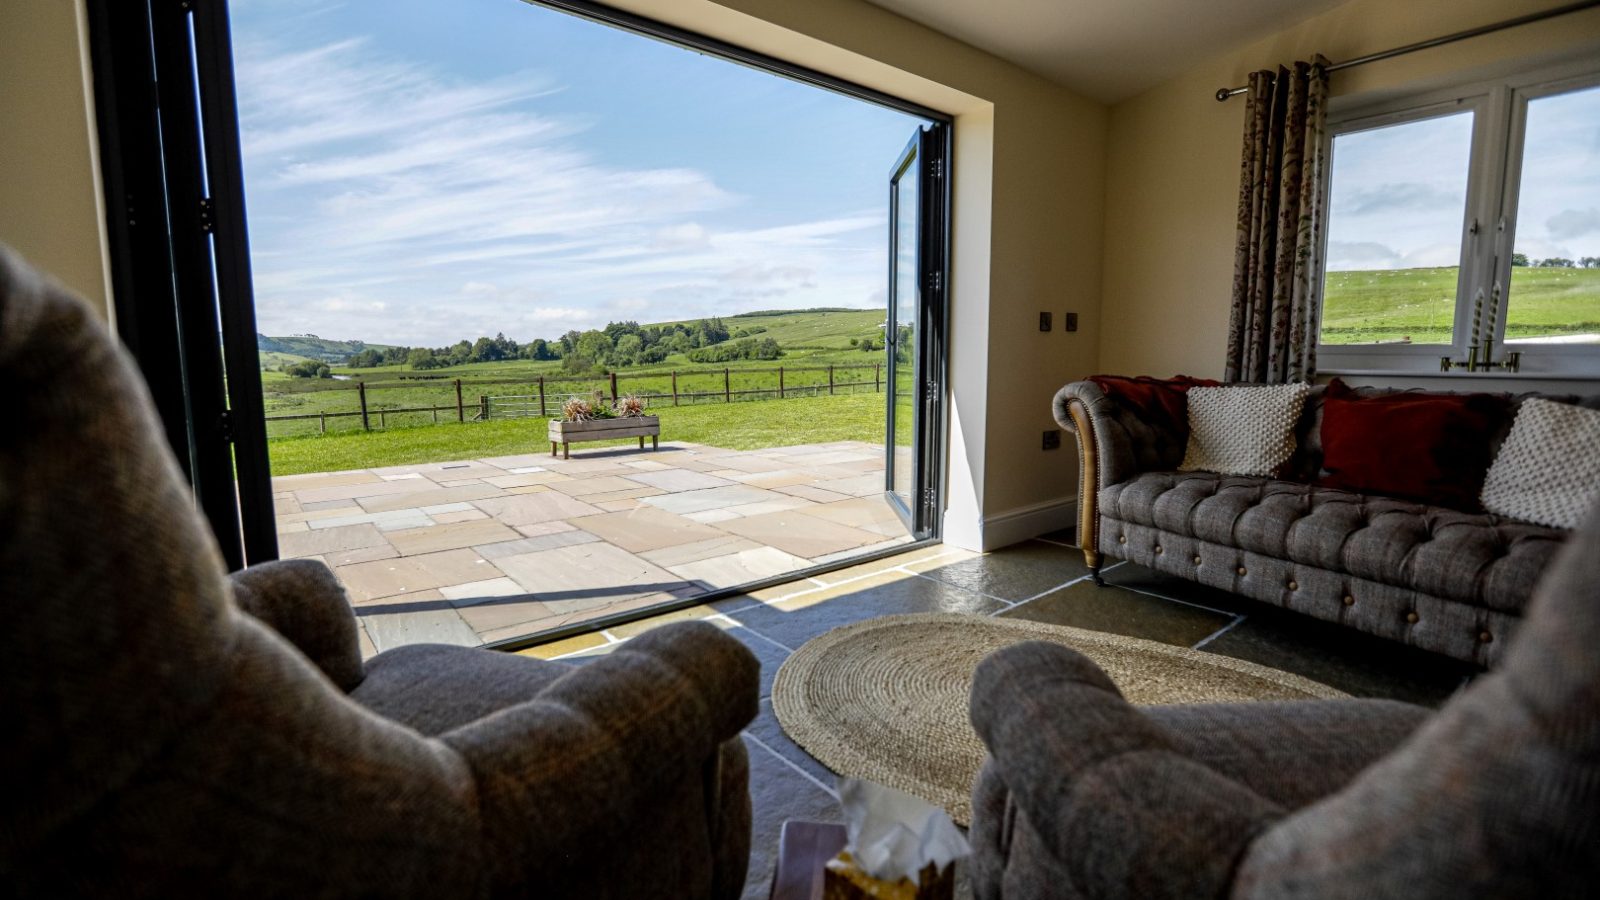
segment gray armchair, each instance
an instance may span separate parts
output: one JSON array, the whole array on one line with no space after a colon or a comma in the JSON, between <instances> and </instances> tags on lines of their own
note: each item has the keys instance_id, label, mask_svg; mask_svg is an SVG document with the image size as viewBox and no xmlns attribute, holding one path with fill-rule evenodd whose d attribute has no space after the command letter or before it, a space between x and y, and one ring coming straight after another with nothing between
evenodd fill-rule
<instances>
[{"instance_id":1,"label":"gray armchair","mask_svg":"<svg viewBox=\"0 0 1600 900\"><path fill-rule=\"evenodd\" d=\"M972 721L991 753L975 789L972 869L978 898L1091 897L1409 898L1593 896L1600 881L1600 626L1600 510L1596 510L1537 588L1530 612L1498 671L1479 678L1437 712L1378 699L1135 709L1089 659L1060 646L1032 642L1004 649L980 664L972 695Z\"/></svg>"},{"instance_id":2,"label":"gray armchair","mask_svg":"<svg viewBox=\"0 0 1600 900\"><path fill-rule=\"evenodd\" d=\"M264 564L229 576L161 435L137 373L88 310L0 247L0 375L12 391L0 445L0 588L8 621L0 633L0 703L11 723L11 737L0 743L0 881L16 896L733 897L743 889L749 842L747 767L739 732L757 711L757 661L741 644L706 624L661 627L580 668L455 646L407 646L361 662L351 610L329 570L305 561Z\"/></svg>"}]
</instances>

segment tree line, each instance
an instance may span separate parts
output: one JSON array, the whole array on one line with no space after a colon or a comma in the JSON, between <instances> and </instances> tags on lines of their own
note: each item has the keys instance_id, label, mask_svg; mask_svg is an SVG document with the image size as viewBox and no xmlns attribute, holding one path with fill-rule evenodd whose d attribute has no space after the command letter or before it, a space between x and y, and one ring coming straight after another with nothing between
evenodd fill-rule
<instances>
[{"instance_id":1,"label":"tree line","mask_svg":"<svg viewBox=\"0 0 1600 900\"><path fill-rule=\"evenodd\" d=\"M576 374L586 374L610 368L659 363L674 354L684 354L695 362L720 362L741 359L777 359L785 353L775 339L754 337L768 330L764 325L730 330L719 316L690 322L643 326L635 321L610 322L603 329L571 330L554 340L536 339L522 344L501 334L472 341L462 340L446 347L369 347L351 356L345 364L352 368L404 365L414 370L428 370L471 363L510 360L563 361L563 368ZM283 371L295 377L330 377L327 365L314 361L285 366Z\"/></svg>"},{"instance_id":2,"label":"tree line","mask_svg":"<svg viewBox=\"0 0 1600 900\"><path fill-rule=\"evenodd\" d=\"M1530 259L1527 255L1520 253L1513 253L1511 263L1513 267L1568 268L1576 267L1583 268L1600 268L1600 257L1588 256L1581 257L1576 261L1562 257L1553 257L1542 259Z\"/></svg>"}]
</instances>

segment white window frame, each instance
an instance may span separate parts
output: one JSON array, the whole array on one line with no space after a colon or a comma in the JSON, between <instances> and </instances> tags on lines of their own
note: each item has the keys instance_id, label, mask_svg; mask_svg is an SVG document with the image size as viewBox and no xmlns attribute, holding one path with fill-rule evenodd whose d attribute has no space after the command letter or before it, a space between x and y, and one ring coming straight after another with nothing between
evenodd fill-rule
<instances>
[{"instance_id":1,"label":"white window frame","mask_svg":"<svg viewBox=\"0 0 1600 900\"><path fill-rule=\"evenodd\" d=\"M1337 136L1467 111L1474 113L1468 173L1467 197L1461 229L1461 252L1452 343L1342 345L1321 343L1319 314L1319 369L1327 373L1440 374L1442 356L1464 361L1469 343L1474 300L1481 288L1487 304L1496 302L1493 359L1503 360L1511 270L1528 105L1530 100L1600 85L1600 72L1592 61L1527 72L1522 75L1375 103L1334 100L1322 149L1328 162L1320 189L1325 219L1315 278L1319 311L1326 279L1328 220L1334 141ZM1600 345L1513 345L1521 354L1520 372L1545 377L1600 376ZM1505 375L1499 369L1476 375Z\"/></svg>"}]
</instances>

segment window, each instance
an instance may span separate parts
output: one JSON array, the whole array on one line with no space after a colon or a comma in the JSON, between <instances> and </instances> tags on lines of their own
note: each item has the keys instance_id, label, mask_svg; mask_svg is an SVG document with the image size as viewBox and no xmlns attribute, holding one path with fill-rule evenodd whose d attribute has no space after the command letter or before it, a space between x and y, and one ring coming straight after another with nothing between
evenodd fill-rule
<instances>
[{"instance_id":1,"label":"window","mask_svg":"<svg viewBox=\"0 0 1600 900\"><path fill-rule=\"evenodd\" d=\"M1330 124L1326 239L1322 261L1321 355L1324 370L1439 371L1443 359L1464 360L1470 347L1478 346L1478 358L1500 363L1516 351L1521 371L1554 375L1600 374L1600 74L1561 78L1545 73L1380 109L1357 110L1335 117Z\"/></svg>"}]
</instances>

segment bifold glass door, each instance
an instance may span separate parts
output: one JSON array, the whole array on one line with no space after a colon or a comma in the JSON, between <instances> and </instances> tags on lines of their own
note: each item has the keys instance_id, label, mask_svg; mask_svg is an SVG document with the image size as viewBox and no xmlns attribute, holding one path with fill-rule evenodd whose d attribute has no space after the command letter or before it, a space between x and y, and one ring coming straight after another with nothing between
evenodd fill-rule
<instances>
[{"instance_id":1,"label":"bifold glass door","mask_svg":"<svg viewBox=\"0 0 1600 900\"><path fill-rule=\"evenodd\" d=\"M938 444L942 361L941 324L944 312L944 234L946 128L942 124L917 129L891 169L889 179L888 280L884 343L887 370L886 493L891 506L899 513L908 530L919 539L933 534L937 503Z\"/></svg>"},{"instance_id":2,"label":"bifold glass door","mask_svg":"<svg viewBox=\"0 0 1600 900\"><path fill-rule=\"evenodd\" d=\"M279 557L320 559L351 595L361 632L377 650L416 640L516 648L826 571L938 536L950 130L941 113L683 32L579 2L415 5L380 16L360 4L333 4L313 18L223 1L142 3L87 0L120 333L141 364L230 569ZM546 452L546 434L619 416L656 420L559 456ZM677 124L638 140L637 123L670 109ZM659 453L630 446L641 428L660 437ZM911 128L916 129L894 161L885 198L882 168ZM661 83L694 87L655 96Z\"/></svg>"}]
</instances>

